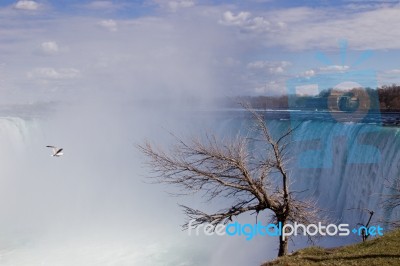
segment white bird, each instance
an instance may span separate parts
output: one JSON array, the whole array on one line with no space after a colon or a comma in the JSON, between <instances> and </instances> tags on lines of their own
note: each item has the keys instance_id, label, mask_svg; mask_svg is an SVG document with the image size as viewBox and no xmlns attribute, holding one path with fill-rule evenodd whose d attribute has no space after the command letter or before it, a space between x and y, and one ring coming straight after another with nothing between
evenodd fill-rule
<instances>
[{"instance_id":1,"label":"white bird","mask_svg":"<svg viewBox=\"0 0 400 266\"><path fill-rule=\"evenodd\" d=\"M55 157L59 157L63 155L63 148L58 148L54 146L47 146L45 147L52 148L53 150L53 154L51 156Z\"/></svg>"}]
</instances>

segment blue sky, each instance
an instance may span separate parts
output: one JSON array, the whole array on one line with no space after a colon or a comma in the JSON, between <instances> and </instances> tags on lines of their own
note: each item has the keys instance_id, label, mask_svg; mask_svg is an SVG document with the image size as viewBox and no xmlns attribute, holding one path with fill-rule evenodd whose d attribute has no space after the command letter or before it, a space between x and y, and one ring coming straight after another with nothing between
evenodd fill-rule
<instances>
[{"instance_id":1,"label":"blue sky","mask_svg":"<svg viewBox=\"0 0 400 266\"><path fill-rule=\"evenodd\" d=\"M400 83L400 51L400 4L396 1L288 1L266 0L239 1L185 0L101 1L74 1L29 0L7 1L0 2L0 103L18 103L69 100L101 94L128 99L141 99L159 97L203 97L245 95L278 95L287 93L286 85L289 80L301 78L306 81L319 75L333 75L370 68L376 73L375 82L364 86L369 86ZM366 51L371 51L372 56L357 66L353 64ZM339 45L344 40L348 41L344 61ZM316 54L324 54L331 62L318 60Z\"/></svg>"}]
</instances>

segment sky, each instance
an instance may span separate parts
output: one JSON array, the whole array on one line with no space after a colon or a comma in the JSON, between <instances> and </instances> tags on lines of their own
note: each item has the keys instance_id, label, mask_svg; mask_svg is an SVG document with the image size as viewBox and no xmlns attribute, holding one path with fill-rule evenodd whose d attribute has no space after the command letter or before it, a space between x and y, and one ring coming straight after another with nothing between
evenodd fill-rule
<instances>
[{"instance_id":1,"label":"sky","mask_svg":"<svg viewBox=\"0 0 400 266\"><path fill-rule=\"evenodd\" d=\"M0 104L5 104L68 101L96 98L132 100L206 98L245 95L282 95L288 92L287 85L293 78L312 83L320 77L347 73L348 81L359 82L351 79L353 71L371 70L374 75L363 85L374 87L400 82L400 67L397 63L400 56L400 5L398 1L364 1L354 0L332 1L288 1L266 0L234 1L212 0L184 0L100 1L2 0L0 7ZM305 94L315 92L315 83L308 91L302 87ZM320 83L319 90L324 88Z\"/></svg>"}]
</instances>

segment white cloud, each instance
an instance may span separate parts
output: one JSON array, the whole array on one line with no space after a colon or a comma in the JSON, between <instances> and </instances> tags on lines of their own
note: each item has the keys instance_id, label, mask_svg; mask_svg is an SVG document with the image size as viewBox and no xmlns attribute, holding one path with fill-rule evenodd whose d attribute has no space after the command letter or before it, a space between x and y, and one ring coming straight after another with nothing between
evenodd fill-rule
<instances>
[{"instance_id":1,"label":"white cloud","mask_svg":"<svg viewBox=\"0 0 400 266\"><path fill-rule=\"evenodd\" d=\"M345 39L348 41L350 49L400 49L400 27L392 27L400 24L400 15L399 17L400 7L395 7L391 8L383 8L362 12L349 11L337 9L330 12L323 9L298 9L291 11L298 14L291 18L286 18L286 11L276 12L277 19L281 19L288 25L284 32L267 36L265 43L274 46L281 46L293 50L316 49L329 49L338 47L338 40Z\"/></svg>"},{"instance_id":2,"label":"white cloud","mask_svg":"<svg viewBox=\"0 0 400 266\"><path fill-rule=\"evenodd\" d=\"M396 84L400 84L400 69L389 69L391 70L380 71L377 75L378 83L379 86L386 85L390 85L394 83Z\"/></svg>"},{"instance_id":3,"label":"white cloud","mask_svg":"<svg viewBox=\"0 0 400 266\"><path fill-rule=\"evenodd\" d=\"M153 0L153 2L163 9L170 11L175 12L180 9L187 8L195 6L195 1L191 0L171 0L173 1L165 0Z\"/></svg>"},{"instance_id":4,"label":"white cloud","mask_svg":"<svg viewBox=\"0 0 400 266\"><path fill-rule=\"evenodd\" d=\"M132 5L133 4L128 2L130 1L118 1L112 2L114 1L101 0L97 0L99 1L94 1L88 2L90 3L75 5L78 7L86 9L90 11L107 13L114 12L119 10L124 9Z\"/></svg>"},{"instance_id":5,"label":"white cloud","mask_svg":"<svg viewBox=\"0 0 400 266\"><path fill-rule=\"evenodd\" d=\"M46 41L48 42L43 42L41 45L41 49L42 53L46 54L47 55L53 55L58 53L59 52L59 48L57 43L53 41Z\"/></svg>"},{"instance_id":6,"label":"white cloud","mask_svg":"<svg viewBox=\"0 0 400 266\"><path fill-rule=\"evenodd\" d=\"M268 20L263 16L259 16L253 17L250 12L243 12L245 11L240 12L236 15L230 11L223 12L222 18L219 22L223 25L230 26L236 26L244 30L251 32L273 32L283 28L287 25L280 21L272 22Z\"/></svg>"},{"instance_id":7,"label":"white cloud","mask_svg":"<svg viewBox=\"0 0 400 266\"><path fill-rule=\"evenodd\" d=\"M195 5L195 2L190 0L179 0L177 1L169 1L168 4L168 8L169 6L170 10L175 11L181 8L186 8L191 7Z\"/></svg>"},{"instance_id":8,"label":"white cloud","mask_svg":"<svg viewBox=\"0 0 400 266\"><path fill-rule=\"evenodd\" d=\"M88 8L97 9L109 9L114 7L114 5L112 1L94 1L89 3L85 6Z\"/></svg>"},{"instance_id":9,"label":"white cloud","mask_svg":"<svg viewBox=\"0 0 400 266\"><path fill-rule=\"evenodd\" d=\"M392 25L400 25L400 5L395 5L387 6L383 5L373 9L363 10L353 10L340 7L334 8L310 8L306 7L296 8L287 8L259 11L255 14L244 11L235 12L229 11L223 12L219 23L223 25L239 29L238 34L252 34L252 38L247 38L249 42L256 42L261 43L267 47L278 47L293 51L317 49L324 50L338 47L338 40L347 39L351 49L363 50L370 49L400 49L400 28Z\"/></svg>"},{"instance_id":10,"label":"white cloud","mask_svg":"<svg viewBox=\"0 0 400 266\"><path fill-rule=\"evenodd\" d=\"M371 10L380 8L391 7L398 5L398 1L396 0L379 0L375 1L373 0L368 1L362 0L346 0L343 2L347 3L342 7L349 9L356 10L354 11L367 10Z\"/></svg>"},{"instance_id":11,"label":"white cloud","mask_svg":"<svg viewBox=\"0 0 400 266\"><path fill-rule=\"evenodd\" d=\"M271 95L276 94L280 94L284 92L286 79L289 76L288 69L293 63L286 61L277 61L259 60L257 61L253 61L248 63L242 71L243 75L244 87L250 88L254 91L249 91L250 94L257 93L262 93Z\"/></svg>"},{"instance_id":12,"label":"white cloud","mask_svg":"<svg viewBox=\"0 0 400 266\"><path fill-rule=\"evenodd\" d=\"M275 0L249 0L247 1L258 3L266 3L274 1Z\"/></svg>"},{"instance_id":13,"label":"white cloud","mask_svg":"<svg viewBox=\"0 0 400 266\"><path fill-rule=\"evenodd\" d=\"M393 70L389 70L388 73L391 74L399 74L400 76L400 69L391 69Z\"/></svg>"},{"instance_id":14,"label":"white cloud","mask_svg":"<svg viewBox=\"0 0 400 266\"><path fill-rule=\"evenodd\" d=\"M0 51L5 51L2 59L11 75L5 76L5 84L11 84L15 96L7 94L8 100L13 96L16 101L49 99L67 101L75 101L71 88L76 92L97 95L99 90L112 96L125 94L124 99L153 98L161 98L166 97L177 101L187 95L196 95L200 99L206 99L223 91L227 86L221 86L231 81L226 78L232 73L225 64L215 65L214 60L222 62L224 58L232 57L236 59L235 53L227 52L231 41L223 35L226 29L222 27L216 27L218 16L217 12L212 22L195 12L187 20L173 14L161 15L157 17L122 18L118 20L103 20L90 16L52 16L42 19L31 16L15 16L9 12L10 22L13 26L12 32L0 23ZM118 29L110 39L110 32L99 30L99 26L111 30ZM236 65L236 60L226 60L227 65ZM58 56L37 57L44 54L55 54ZM37 88L33 93L32 84ZM0 15L0 22L5 20ZM29 22L29 29L25 28ZM52 91L51 95L45 92Z\"/></svg>"},{"instance_id":15,"label":"white cloud","mask_svg":"<svg viewBox=\"0 0 400 266\"><path fill-rule=\"evenodd\" d=\"M38 10L40 6L37 2L30 0L21 0L17 2L14 7L17 9L26 10Z\"/></svg>"},{"instance_id":16,"label":"white cloud","mask_svg":"<svg viewBox=\"0 0 400 266\"><path fill-rule=\"evenodd\" d=\"M279 53L289 50L306 49L322 50L333 47L338 48L339 24L345 33L354 27L360 29L360 23L372 23L365 28L375 28L381 21L370 22L363 16L372 18L376 16L378 11L356 13L352 16L320 9L299 8L282 10L242 12L229 5L210 6L194 5L193 1L183 2L163 1L164 10L189 8L180 14L157 12L151 16L102 20L95 16L78 16L50 17L40 21L35 17L12 16L16 11L10 6L4 13L12 14L10 22L0 16L0 22L6 21L12 28L0 23L0 49L3 53L10 72L15 73L14 77L4 75L8 83L29 90L32 80L25 78L28 71L32 79L48 79L50 86L64 84L65 88L76 82L80 84L80 88L101 86L104 91L113 86L116 79L122 89L135 90L136 95L153 95L162 95L163 91L175 91L182 87L201 90L206 87L215 88L219 86L220 90L231 90L225 94L253 93L257 90L274 93L284 92L285 80L296 75L307 77L312 77L323 71L348 71L348 66L333 65L321 68L312 64L312 52L310 62L304 62L304 57L282 54L282 58L292 58L297 67L303 63L305 68L294 74L289 73L290 62L279 61ZM386 32L363 34L364 44L373 47L375 42L384 47L392 46L398 41L396 33L398 28L391 26L394 33L390 42ZM107 10L117 4L107 1L95 1L89 5L92 9ZM78 71L65 71L66 66L71 66L82 71L83 75ZM203 85L198 88L194 84L204 84L203 79L214 85ZM38 58L37 53L57 56ZM250 62L248 58L262 58L263 60ZM111 38L109 33L99 27L115 32ZM398 20L393 15L383 19ZM185 73L184 82L178 81L183 76L179 73ZM266 58L270 58L277 61L262 61ZM378 42L381 37L387 41ZM347 25L345 21L355 21ZM349 39L349 45L355 44ZM37 49L32 53L32 46ZM31 22L29 29L25 26ZM339 55L335 49L334 56ZM225 12L229 7L233 10ZM389 14L393 13L389 10L385 10ZM335 64L340 61L332 60ZM164 93L168 96L172 93Z\"/></svg>"},{"instance_id":17,"label":"white cloud","mask_svg":"<svg viewBox=\"0 0 400 266\"><path fill-rule=\"evenodd\" d=\"M320 71L333 72L342 72L347 71L350 67L346 65L329 65L331 66L320 67L319 69Z\"/></svg>"},{"instance_id":18,"label":"white cloud","mask_svg":"<svg viewBox=\"0 0 400 266\"><path fill-rule=\"evenodd\" d=\"M325 66L314 69L307 70L300 74L299 76L302 77L309 78L314 76L320 73L333 73L344 72L350 69L350 67L346 65L328 65L330 66Z\"/></svg>"},{"instance_id":19,"label":"white cloud","mask_svg":"<svg viewBox=\"0 0 400 266\"><path fill-rule=\"evenodd\" d=\"M285 72L285 69L283 67L279 66L278 67L272 68L271 68L268 70L272 73L276 73L276 74Z\"/></svg>"},{"instance_id":20,"label":"white cloud","mask_svg":"<svg viewBox=\"0 0 400 266\"><path fill-rule=\"evenodd\" d=\"M291 63L287 61L256 61L248 63L247 68L250 69L260 70L264 70L272 74L281 74L285 72L286 72L287 66L288 68L291 64Z\"/></svg>"},{"instance_id":21,"label":"white cloud","mask_svg":"<svg viewBox=\"0 0 400 266\"><path fill-rule=\"evenodd\" d=\"M74 68L61 68L56 70L56 69L48 67L40 67L32 70L33 71L28 72L27 76L30 78L37 79L58 80L68 79L72 79L76 78L80 76L80 71Z\"/></svg>"},{"instance_id":22,"label":"white cloud","mask_svg":"<svg viewBox=\"0 0 400 266\"><path fill-rule=\"evenodd\" d=\"M232 26L230 25L244 26L248 21L251 16L251 13L249 12L240 12L236 15L235 15L230 11L225 11L223 15L222 20L220 21L222 24Z\"/></svg>"},{"instance_id":23,"label":"white cloud","mask_svg":"<svg viewBox=\"0 0 400 266\"><path fill-rule=\"evenodd\" d=\"M312 70L308 70L302 73L300 76L304 77L309 78L313 76L315 76L316 72L317 71L310 69Z\"/></svg>"},{"instance_id":24,"label":"white cloud","mask_svg":"<svg viewBox=\"0 0 400 266\"><path fill-rule=\"evenodd\" d=\"M97 24L100 25L102 27L103 27L110 31L117 31L117 22L111 19L107 19L109 20L103 20Z\"/></svg>"}]
</instances>

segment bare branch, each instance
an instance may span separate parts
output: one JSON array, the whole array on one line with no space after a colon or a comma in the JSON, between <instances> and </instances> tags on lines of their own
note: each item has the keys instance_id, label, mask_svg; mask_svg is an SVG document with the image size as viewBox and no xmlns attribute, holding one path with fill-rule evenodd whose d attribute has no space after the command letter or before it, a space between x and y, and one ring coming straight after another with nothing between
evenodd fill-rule
<instances>
[{"instance_id":1,"label":"bare branch","mask_svg":"<svg viewBox=\"0 0 400 266\"><path fill-rule=\"evenodd\" d=\"M219 197L225 199L229 207L210 214L187 206L181 206L190 221L184 224L184 228L188 228L188 223L194 226L209 223L214 225L231 221L233 217L246 213L257 214L264 210L270 210L274 221L284 224L297 222L306 225L320 221L321 214L315 200L300 200L295 197L300 191L289 192L290 183L287 165L290 158L287 148L290 142L286 140L300 124L294 128L290 128L276 140L271 135L264 117L258 112L245 105L241 105L253 116L256 136L252 137L239 135L234 138L219 139L214 135L207 134L202 138L195 138L185 141L174 136L176 140L176 145L167 151L160 148L156 148L148 142L138 147L148 159L147 164L151 170L151 177L159 183L164 183L176 186L184 193L201 193L209 201ZM287 247L287 240L280 239L280 255L285 254ZM256 142L262 145L250 145Z\"/></svg>"}]
</instances>

